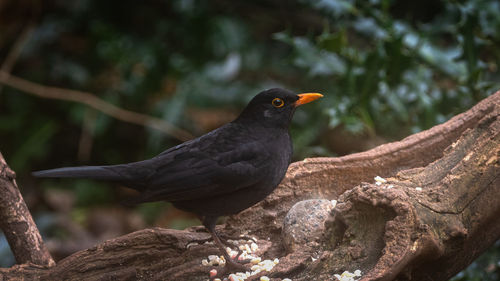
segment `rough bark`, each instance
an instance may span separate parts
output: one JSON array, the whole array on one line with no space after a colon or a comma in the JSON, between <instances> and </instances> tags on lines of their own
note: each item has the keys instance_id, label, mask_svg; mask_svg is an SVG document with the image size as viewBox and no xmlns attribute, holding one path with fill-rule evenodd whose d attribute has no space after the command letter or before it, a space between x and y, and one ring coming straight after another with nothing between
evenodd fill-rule
<instances>
[{"instance_id":1,"label":"rough bark","mask_svg":"<svg viewBox=\"0 0 500 281\"><path fill-rule=\"evenodd\" d=\"M365 152L337 158L313 158L292 164L285 179L274 193L255 206L227 220L220 230L230 235L245 232L257 237L263 258L280 258L280 263L268 274L274 281L289 277L293 280L335 280L334 274L359 269L364 273L360 280L447 280L471 262L500 237L500 135L500 92L497 92L468 111L453 118L447 122L397 142L386 144ZM18 279L69 280L207 280L210 267L201 266L201 259L218 251L213 245L200 245L185 249L189 240L209 237L206 233L199 232L200 228L196 227L182 231L159 229L147 229L109 240L92 248L73 254L49 269L23 265L0 270L0 277ZM290 216L312 216L305 208L291 208L297 203L309 199L337 199L338 203L325 217L324 223L314 231L297 231L293 233L314 233L314 237L299 238L294 242L304 244L292 247L285 246L292 235L282 235L283 224L293 220ZM379 175L388 181L377 186L372 178ZM314 216L314 221L324 216Z\"/></svg>"},{"instance_id":2,"label":"rough bark","mask_svg":"<svg viewBox=\"0 0 500 281\"><path fill-rule=\"evenodd\" d=\"M18 264L30 263L42 266L51 266L55 264L50 254L45 246L38 230L17 186L15 179L15 174L6 163L0 152L0 228L4 233L16 260Z\"/></svg>"}]
</instances>

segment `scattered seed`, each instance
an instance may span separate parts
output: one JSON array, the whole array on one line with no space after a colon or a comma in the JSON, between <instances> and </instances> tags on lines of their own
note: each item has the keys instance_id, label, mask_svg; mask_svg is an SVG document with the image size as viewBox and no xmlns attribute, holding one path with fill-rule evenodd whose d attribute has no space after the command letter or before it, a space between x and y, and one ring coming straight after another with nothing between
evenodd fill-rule
<instances>
[{"instance_id":1,"label":"scattered seed","mask_svg":"<svg viewBox=\"0 0 500 281\"><path fill-rule=\"evenodd\" d=\"M257 258L253 258L251 261L252 264L259 264L257 263L261 262L261 258L259 257L255 257Z\"/></svg>"},{"instance_id":2,"label":"scattered seed","mask_svg":"<svg viewBox=\"0 0 500 281\"><path fill-rule=\"evenodd\" d=\"M415 190L418 191L422 191L422 188L420 187L416 187Z\"/></svg>"},{"instance_id":3,"label":"scattered seed","mask_svg":"<svg viewBox=\"0 0 500 281\"><path fill-rule=\"evenodd\" d=\"M235 251L231 251L231 253L229 254L232 259L236 258L236 257L238 254L239 253Z\"/></svg>"},{"instance_id":4,"label":"scattered seed","mask_svg":"<svg viewBox=\"0 0 500 281\"><path fill-rule=\"evenodd\" d=\"M269 281L270 280L269 277L265 276L261 276L260 279L260 281Z\"/></svg>"},{"instance_id":5,"label":"scattered seed","mask_svg":"<svg viewBox=\"0 0 500 281\"><path fill-rule=\"evenodd\" d=\"M243 281L250 277L250 276L258 274L264 271L268 272L272 270L275 265L279 263L278 257L273 260L263 260L259 257L251 253L258 251L258 244L251 240L246 241L242 239L234 244L242 253L238 256L238 260L250 260L252 265L251 272L244 272L246 273L239 272L231 274L226 278L222 279L225 281ZM227 262L224 256L210 255L206 258L201 261L202 265L207 266L217 265L222 266L226 265ZM236 258L239 252L234 250L230 247L226 247L226 251L232 259ZM214 269L210 271L210 278L214 277L218 272ZM265 278L259 280L269 280L268 276L262 276ZM292 281L289 279L285 279L285 280ZM254 238L256 241L258 240Z\"/></svg>"},{"instance_id":6,"label":"scattered seed","mask_svg":"<svg viewBox=\"0 0 500 281\"><path fill-rule=\"evenodd\" d=\"M257 251L259 247L258 246L255 242L252 242L250 246L250 247L252 251L253 252Z\"/></svg>"},{"instance_id":7,"label":"scattered seed","mask_svg":"<svg viewBox=\"0 0 500 281\"><path fill-rule=\"evenodd\" d=\"M348 271L344 271L341 275L337 274L334 274L334 276L338 279L336 280L343 281L356 281L355 277L360 277L361 275L361 271L359 270L357 270L353 273L352 273Z\"/></svg>"},{"instance_id":8,"label":"scattered seed","mask_svg":"<svg viewBox=\"0 0 500 281\"><path fill-rule=\"evenodd\" d=\"M379 176L376 176L374 179L376 182L385 183L387 182L387 180Z\"/></svg>"},{"instance_id":9,"label":"scattered seed","mask_svg":"<svg viewBox=\"0 0 500 281\"><path fill-rule=\"evenodd\" d=\"M332 208L335 208L337 204L337 200L331 200Z\"/></svg>"}]
</instances>

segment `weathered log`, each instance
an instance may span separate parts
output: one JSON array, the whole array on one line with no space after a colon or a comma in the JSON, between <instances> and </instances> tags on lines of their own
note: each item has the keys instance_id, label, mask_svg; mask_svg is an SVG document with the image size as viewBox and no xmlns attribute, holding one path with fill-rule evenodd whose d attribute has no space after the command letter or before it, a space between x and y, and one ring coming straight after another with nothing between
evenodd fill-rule
<instances>
[{"instance_id":1,"label":"weathered log","mask_svg":"<svg viewBox=\"0 0 500 281\"><path fill-rule=\"evenodd\" d=\"M335 280L334 274L359 269L363 272L362 280L447 280L470 263L500 237L500 136L500 91L479 103L468 111L456 116L447 122L397 142L386 144L365 152L337 158L311 158L291 165L286 177L276 191L257 205L227 220L220 230L230 235L239 234L245 231L258 238L261 254L265 258L280 258L280 263L267 275L276 280L288 278L295 280ZM64 259L52 268L39 268L28 265L20 265L0 270L0 276L7 279L73 280L207 280L210 267L201 265L201 259L210 254L218 254L215 246L207 244L185 248L189 240L209 237L197 227L182 231L159 229L147 229L109 240L90 249L78 252ZM285 247L282 235L284 218L295 203L309 199L338 199L337 205L326 218L321 235L316 235L295 241L304 245ZM373 179L377 175L385 178L388 182L376 184ZM293 216L312 215L295 210Z\"/></svg>"}]
</instances>

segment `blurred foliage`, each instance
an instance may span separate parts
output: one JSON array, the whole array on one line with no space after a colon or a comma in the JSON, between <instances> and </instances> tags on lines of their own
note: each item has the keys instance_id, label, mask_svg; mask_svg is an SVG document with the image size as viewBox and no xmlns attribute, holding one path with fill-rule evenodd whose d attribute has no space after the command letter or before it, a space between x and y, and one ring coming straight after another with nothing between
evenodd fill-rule
<instances>
[{"instance_id":1,"label":"blurred foliage","mask_svg":"<svg viewBox=\"0 0 500 281\"><path fill-rule=\"evenodd\" d=\"M246 1L158 0L113 2L92 0L59 1L8 1L0 6L0 62L4 60L24 27L34 22L36 27L15 65L12 74L41 84L90 92L117 106L161 118L196 135L200 135L232 119L257 92L270 87L284 87L300 92L322 92L326 97L297 111L292 128L296 158L335 155L342 150L332 145L327 136L339 128L361 140L380 137L387 141L397 139L440 123L465 110L500 87L499 63L500 56L500 4L497 0L433 1L348 0ZM121 122L79 104L38 98L4 86L0 93L0 149L18 175L20 184L26 192L38 185L27 175L33 170L84 164L111 164L135 161L153 156L180 141L156 131ZM97 182L64 180L45 183L56 188L72 186L79 211L72 216L84 224L86 207L121 201L114 190L103 188ZM148 204L136 208L148 224L154 224L170 206L165 204ZM184 223L174 221L170 226L185 227ZM43 202L38 202L37 208L45 210ZM463 276L472 276L469 269ZM86 151L84 143L90 144Z\"/></svg>"},{"instance_id":2,"label":"blurred foliage","mask_svg":"<svg viewBox=\"0 0 500 281\"><path fill-rule=\"evenodd\" d=\"M145 219L146 223L151 224L153 224L157 218L157 214L164 212L166 208L165 207L166 204L162 202L152 202L150 203L142 204L138 207L138 211Z\"/></svg>"},{"instance_id":3,"label":"blurred foliage","mask_svg":"<svg viewBox=\"0 0 500 281\"><path fill-rule=\"evenodd\" d=\"M451 279L451 281L496 281L500 280L500 241L496 241L498 242L489 250L483 254L477 259L466 269L461 272Z\"/></svg>"},{"instance_id":4,"label":"blurred foliage","mask_svg":"<svg viewBox=\"0 0 500 281\"><path fill-rule=\"evenodd\" d=\"M275 85L299 91L315 91L325 93L327 98L298 112L293 126L297 159L312 155L330 155L336 151L321 144L320 135L325 129L341 126L355 134L380 135L392 140L431 127L466 109L500 86L498 73L500 29L499 2L494 0L424 2L417 4L383 0L360 1L346 0L299 1L288 3L277 1L248 3L244 2L187 0L165 1L122 1L118 13L115 3L90 0L73 1L46 1L36 17L36 28L14 70L14 74L44 84L87 91L121 107L157 116L198 136L213 128L201 127L187 109L220 111L220 115L229 114L220 109L229 109L233 114L218 123L227 122L258 91ZM92 123L90 134L94 145L89 156L77 160L86 163L114 163L132 161L152 156L179 141L158 132L125 124L77 104L37 99L8 88L1 95L0 133L6 137L2 145L12 167L21 174L40 167L74 164L85 123ZM4 57L13 43L2 46ZM51 165L47 165L46 158L52 158ZM88 122L87 115L97 116ZM17 39L14 34L7 41ZM242 15L250 10L253 15Z\"/></svg>"},{"instance_id":5,"label":"blurred foliage","mask_svg":"<svg viewBox=\"0 0 500 281\"><path fill-rule=\"evenodd\" d=\"M444 1L437 3L437 11L431 11L423 18L417 14L400 17L401 10L394 10L402 4L391 1L374 0L370 1L303 1L312 7L320 9L325 18L325 26L321 34L313 34L306 36L294 36L293 30L276 33L274 38L288 44L294 49L289 63L307 72L314 85L321 85L326 93L336 93L328 97L333 101L327 112L330 127L343 124L348 131L357 132L365 130L379 134L401 137L401 132L407 133L407 129L416 132L442 122L473 104L498 88L500 81L498 74L500 27L500 6L498 1ZM407 8L412 8L412 3L407 3Z\"/></svg>"}]
</instances>

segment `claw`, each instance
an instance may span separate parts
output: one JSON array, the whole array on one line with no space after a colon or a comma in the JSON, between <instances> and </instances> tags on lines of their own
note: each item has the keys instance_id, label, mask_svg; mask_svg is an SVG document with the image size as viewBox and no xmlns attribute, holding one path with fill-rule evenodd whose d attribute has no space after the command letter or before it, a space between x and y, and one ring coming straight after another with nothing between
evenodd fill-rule
<instances>
[{"instance_id":1,"label":"claw","mask_svg":"<svg viewBox=\"0 0 500 281\"><path fill-rule=\"evenodd\" d=\"M210 272L210 280L213 280L217 278L221 278L221 279L225 276L231 273L238 272L251 272L251 269L248 267L232 260L228 260L227 262L226 260L226 264L224 267L217 270L213 269ZM212 272L215 272L215 275L212 276Z\"/></svg>"}]
</instances>

